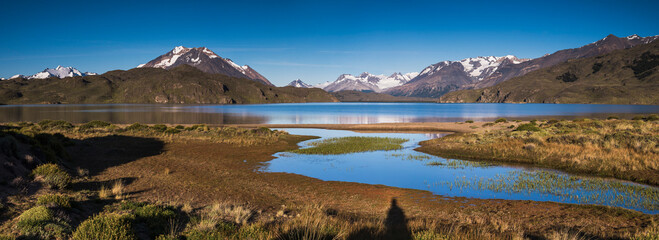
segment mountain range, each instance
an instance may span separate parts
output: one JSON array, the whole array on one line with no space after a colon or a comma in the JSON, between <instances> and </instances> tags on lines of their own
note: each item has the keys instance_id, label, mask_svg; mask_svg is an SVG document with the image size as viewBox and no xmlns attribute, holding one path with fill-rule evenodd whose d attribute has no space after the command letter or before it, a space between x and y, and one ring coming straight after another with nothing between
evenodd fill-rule
<instances>
[{"instance_id":1,"label":"mountain range","mask_svg":"<svg viewBox=\"0 0 659 240\"><path fill-rule=\"evenodd\" d=\"M19 78L30 79L45 79L53 77L60 78L80 76L84 76L97 75L96 73L88 72L82 72L75 68L71 67L67 67L57 66L55 69L47 68L42 71L35 74L29 76L21 75L15 75L8 79L15 79ZM1 80L7 80L2 78Z\"/></svg>"},{"instance_id":2,"label":"mountain range","mask_svg":"<svg viewBox=\"0 0 659 240\"><path fill-rule=\"evenodd\" d=\"M535 59L521 59L511 55L497 57L491 56L468 58L457 61L443 61L430 65L421 71L403 74L399 72L388 75L376 75L365 72L359 75L342 74L334 81L311 86L298 78L287 85L295 88L277 88L266 78L247 65L241 66L229 59L221 57L206 47L188 48L180 46L134 69L118 75L116 71L112 71L96 77L96 73L82 72L72 67L49 68L30 76L17 75L0 83L1 103L13 102L22 103L64 102L68 103L117 102L210 103L239 103L305 101L365 101L376 100L397 101L404 98L390 98L381 94L405 97L406 101L426 101L430 98L441 98L441 102L578 102L580 98L554 95L536 95L546 89L561 89L567 86L575 92L578 85L586 88L603 85L591 78L595 76L615 82L614 86L625 90L627 86L652 89L657 77L652 72L644 73L650 77L640 82L625 80L622 86L616 85L620 79L630 79L628 71L638 60L651 70L658 64L652 48L659 36L641 37L636 35L620 38L610 35L602 39L578 48L561 50ZM623 54L606 62L592 63L604 69L615 63L619 68L585 74L584 65L579 60L597 58L616 52L649 47L647 55ZM122 82L129 82L137 88L142 87L154 95L146 94L145 98L118 96L114 89L127 85ZM191 88L208 85L209 89L214 89L216 83L224 87L215 91L189 91L182 82L192 81L181 73L189 73L206 80L195 80ZM599 98L582 100L586 102L624 102L630 98L616 95L617 99ZM168 81L178 82L170 89L164 89L156 84L155 75L165 78L160 80L163 84ZM245 87L249 90L254 83L261 84L275 95L270 96L258 84L258 90L243 92L235 89ZM326 91L324 96L315 90L299 90L303 95L290 96L297 88L321 88ZM547 72L559 66L562 72L557 76ZM40 89L53 97L40 96L32 89ZM89 87L104 82L111 89ZM533 85L542 81L549 85L541 88ZM144 85L133 82L134 78L144 79ZM82 89L95 89L91 93L75 92ZM634 101L644 105L651 100ZM215 75L228 77L232 80L221 79ZM231 95L240 92L247 96ZM228 91L225 87L230 85L234 88ZM553 81L560 78L570 81ZM229 81L234 85L226 84L221 81ZM343 93L330 95L326 92ZM154 71L148 69L159 69L164 71ZM593 93L601 91L589 89ZM214 97L207 94L220 94ZM190 69L206 74L202 75ZM288 97L279 98L288 93ZM256 95L260 95L263 99L258 99ZM66 95L73 93L74 97Z\"/></svg>"},{"instance_id":3,"label":"mountain range","mask_svg":"<svg viewBox=\"0 0 659 240\"><path fill-rule=\"evenodd\" d=\"M590 57L608 53L616 50L628 48L641 44L646 44L656 40L659 36L641 37L636 35L620 38L613 35L608 36L596 42L578 48L562 50L534 59L519 59L513 56L495 57L481 57L464 59L459 61L445 61L434 64L424 69L421 74L404 85L387 90L386 93L396 96L431 97L437 98L449 92L461 89L472 89L493 86L512 78L526 74L530 72L552 66L573 59Z\"/></svg>"},{"instance_id":4,"label":"mountain range","mask_svg":"<svg viewBox=\"0 0 659 240\"><path fill-rule=\"evenodd\" d=\"M52 104L65 103L177 103L236 104L312 102L337 102L336 98L321 89L312 88L304 89L285 87L281 88L263 84L258 81L218 74L206 73L190 65L183 64L169 69L153 68L136 68L125 71L121 70L110 71L100 75L68 77L61 79L13 79L0 82L0 103L11 104L46 103Z\"/></svg>"},{"instance_id":5,"label":"mountain range","mask_svg":"<svg viewBox=\"0 0 659 240\"><path fill-rule=\"evenodd\" d=\"M274 86L269 80L247 65L241 66L235 63L230 59L221 57L212 51L205 47L193 48L187 48L179 45L172 50L144 64L139 65L137 68L145 68L149 67L154 68L170 69L182 65L190 65L204 72L214 74L221 74L233 77L250 79L267 85Z\"/></svg>"},{"instance_id":6,"label":"mountain range","mask_svg":"<svg viewBox=\"0 0 659 240\"><path fill-rule=\"evenodd\" d=\"M462 102L501 103L597 103L620 104L646 104L659 105L659 98L657 94L659 90L659 41L654 41L647 44L634 44L634 47L615 50L605 54L573 59L552 66L539 69L486 88L455 91L442 96L439 102L450 103ZM586 47L599 51L603 49L609 49L626 46L627 40L609 37Z\"/></svg>"}]
</instances>

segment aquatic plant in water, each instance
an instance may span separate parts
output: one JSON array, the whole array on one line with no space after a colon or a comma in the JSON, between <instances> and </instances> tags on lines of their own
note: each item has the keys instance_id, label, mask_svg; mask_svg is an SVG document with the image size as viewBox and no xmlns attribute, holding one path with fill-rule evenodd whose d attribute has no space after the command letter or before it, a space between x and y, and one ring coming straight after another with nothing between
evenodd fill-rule
<instances>
[{"instance_id":1,"label":"aquatic plant in water","mask_svg":"<svg viewBox=\"0 0 659 240\"><path fill-rule=\"evenodd\" d=\"M648 211L659 211L659 188L624 182L594 178L572 176L551 171L543 171L530 172L520 171L512 171L507 174L500 174L495 177L490 179L482 178L459 178L452 182L445 181L437 184L446 186L450 189L467 190L487 190L495 192L535 194L546 194L560 197L562 201L570 201L583 204L594 204L614 206L618 206L637 209L644 209Z\"/></svg>"}]
</instances>

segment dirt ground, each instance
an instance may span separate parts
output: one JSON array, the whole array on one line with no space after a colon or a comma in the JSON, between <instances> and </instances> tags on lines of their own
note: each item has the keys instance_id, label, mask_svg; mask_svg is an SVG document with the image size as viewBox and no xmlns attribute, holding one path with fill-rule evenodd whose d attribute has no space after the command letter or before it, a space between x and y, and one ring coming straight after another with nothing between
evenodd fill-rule
<instances>
[{"instance_id":1,"label":"dirt ground","mask_svg":"<svg viewBox=\"0 0 659 240\"><path fill-rule=\"evenodd\" d=\"M89 169L91 178L79 188L99 188L120 180L126 185L129 199L174 204L189 204L197 208L223 201L242 203L263 211L276 211L285 205L321 204L327 207L359 216L373 218L385 218L393 198L404 212L407 219L427 219L451 225L456 223L477 226L485 223L494 224L503 228L521 228L531 238L562 229L577 229L587 237L624 236L631 234L653 222L659 222L659 217L623 209L594 206L563 204L548 202L518 201L439 197L426 191L344 182L324 181L295 174L262 172L258 169L272 159L274 153L297 148L297 142L311 138L307 136L288 136L275 144L247 147L196 140L146 138L122 136L107 136L87 139L68 148L74 165ZM394 124L340 125L341 129L360 130L392 130L473 131L469 126L481 126L480 123L467 124L449 123L425 123L421 124L409 124L403 129ZM298 127L322 127L319 125L294 125ZM290 126L258 125L269 127L286 127ZM322 125L333 130L332 125Z\"/></svg>"}]
</instances>

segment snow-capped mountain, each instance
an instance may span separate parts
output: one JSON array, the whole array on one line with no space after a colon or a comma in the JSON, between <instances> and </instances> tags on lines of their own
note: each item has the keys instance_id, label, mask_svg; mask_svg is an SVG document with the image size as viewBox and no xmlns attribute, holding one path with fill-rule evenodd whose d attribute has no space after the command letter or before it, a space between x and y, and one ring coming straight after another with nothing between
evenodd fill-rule
<instances>
[{"instance_id":1,"label":"snow-capped mountain","mask_svg":"<svg viewBox=\"0 0 659 240\"><path fill-rule=\"evenodd\" d=\"M313 86L305 83L301 80L300 79L296 79L285 86L290 86L298 88L313 88Z\"/></svg>"},{"instance_id":2,"label":"snow-capped mountain","mask_svg":"<svg viewBox=\"0 0 659 240\"><path fill-rule=\"evenodd\" d=\"M475 83L481 81L495 72L501 67L506 65L519 64L527 61L530 59L520 59L511 55L499 57L491 56L468 58L457 61L443 61L429 66L422 70L420 74L406 84L401 86L391 88L386 91L386 93L396 96L434 97L438 97L450 91L456 90L463 86Z\"/></svg>"},{"instance_id":3,"label":"snow-capped mountain","mask_svg":"<svg viewBox=\"0 0 659 240\"><path fill-rule=\"evenodd\" d=\"M431 76L439 71L443 68L454 63L458 63L463 66L463 71L469 76L473 78L477 81L479 81L490 75L495 71L496 71L501 64L517 64L530 60L528 59L520 59L511 55L499 57L492 56L471 58L463 59L459 61L443 61L425 68L419 75L420 78Z\"/></svg>"},{"instance_id":4,"label":"snow-capped mountain","mask_svg":"<svg viewBox=\"0 0 659 240\"><path fill-rule=\"evenodd\" d=\"M55 69L47 68L42 71L35 74L29 76L21 75L22 74L15 75L9 78L10 79L22 78L27 79L44 79L52 77L62 78L69 77L96 75L96 73L88 72L82 72L75 68L71 67L67 67L57 66Z\"/></svg>"},{"instance_id":5,"label":"snow-capped mountain","mask_svg":"<svg viewBox=\"0 0 659 240\"><path fill-rule=\"evenodd\" d=\"M333 92L345 90L350 90L370 92L380 92L386 89L402 85L406 83L418 75L418 73L414 72L405 74L399 73L395 73L389 76L383 75L375 75L365 72L357 76L354 76L350 74L343 74L334 81L322 87L325 91Z\"/></svg>"},{"instance_id":6,"label":"snow-capped mountain","mask_svg":"<svg viewBox=\"0 0 659 240\"><path fill-rule=\"evenodd\" d=\"M97 75L96 73L86 72L82 72L72 67L67 67L57 66L55 69L47 68L43 71L35 74L26 78L31 79L43 79L53 77L63 78L67 77L82 76Z\"/></svg>"},{"instance_id":7,"label":"snow-capped mountain","mask_svg":"<svg viewBox=\"0 0 659 240\"><path fill-rule=\"evenodd\" d=\"M241 66L235 63L230 59L221 57L206 47L192 48L187 48L179 45L169 52L154 59L144 64L137 66L137 68L142 68L147 67L169 69L184 64L190 65L204 72L222 74L234 77L245 78L251 79L265 84L273 86L266 78L247 65Z\"/></svg>"}]
</instances>

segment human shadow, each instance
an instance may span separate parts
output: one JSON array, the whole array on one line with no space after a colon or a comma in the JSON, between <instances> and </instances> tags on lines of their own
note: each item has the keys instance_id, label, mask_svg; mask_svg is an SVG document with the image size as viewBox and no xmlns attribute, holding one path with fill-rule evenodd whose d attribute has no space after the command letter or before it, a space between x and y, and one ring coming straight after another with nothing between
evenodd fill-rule
<instances>
[{"instance_id":1,"label":"human shadow","mask_svg":"<svg viewBox=\"0 0 659 240\"><path fill-rule=\"evenodd\" d=\"M385 239L401 239L399 240L408 239L412 239L412 234L407 225L408 222L405 215L403 210L399 207L395 198L391 199L391 204L385 220Z\"/></svg>"},{"instance_id":2,"label":"human shadow","mask_svg":"<svg viewBox=\"0 0 659 240\"><path fill-rule=\"evenodd\" d=\"M346 238L350 240L367 239L406 240L413 239L412 233L408 226L408 221L402 208L398 204L396 199L392 198L390 206L384 224L384 232L380 232L374 228L363 228L348 234L350 235Z\"/></svg>"}]
</instances>

